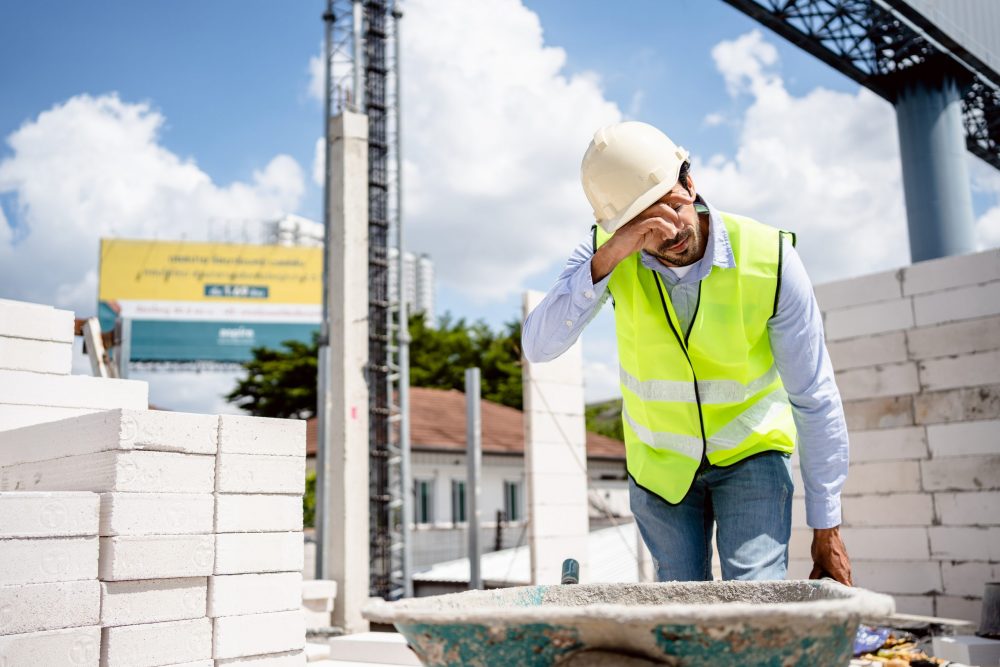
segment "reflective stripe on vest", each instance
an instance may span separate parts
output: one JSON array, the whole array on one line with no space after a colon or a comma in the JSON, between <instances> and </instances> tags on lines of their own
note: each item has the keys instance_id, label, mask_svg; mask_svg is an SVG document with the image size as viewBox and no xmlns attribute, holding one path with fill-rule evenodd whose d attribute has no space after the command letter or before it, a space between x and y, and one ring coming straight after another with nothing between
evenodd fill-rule
<instances>
[{"instance_id":1,"label":"reflective stripe on vest","mask_svg":"<svg viewBox=\"0 0 1000 667\"><path fill-rule=\"evenodd\" d=\"M730 465L763 450L793 451L796 433L788 399L776 370L767 332L767 322L776 309L783 233L746 218L722 214L736 261L735 269L713 266L709 275L699 283L698 304L687 331L683 331L661 278L643 265L637 252L616 265L608 284L614 301L623 403L623 419L628 471L639 485L675 504L684 498L698 469L705 460L714 465ZM611 238L599 228L595 232L595 247Z\"/></svg>"}]
</instances>

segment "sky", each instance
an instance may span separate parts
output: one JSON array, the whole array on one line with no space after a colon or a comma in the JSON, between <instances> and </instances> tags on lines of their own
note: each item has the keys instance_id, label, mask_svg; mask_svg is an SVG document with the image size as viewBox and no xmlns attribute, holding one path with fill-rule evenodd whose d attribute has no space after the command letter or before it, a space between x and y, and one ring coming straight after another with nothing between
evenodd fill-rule
<instances>
[{"instance_id":1,"label":"sky","mask_svg":"<svg viewBox=\"0 0 1000 667\"><path fill-rule=\"evenodd\" d=\"M627 118L655 124L691 152L696 186L711 204L799 233L799 251L815 283L902 266L909 262L896 125L891 105L758 25L720 0L574 0L403 0L403 113L404 207L408 250L430 254L436 265L438 312L499 325L519 316L522 291L550 289L571 251L587 234L593 219L579 183L579 162L595 129ZM321 219L321 95L322 0L109 1L39 0L0 6L0 297L54 304L83 316L96 313L98 239L103 236L164 239L255 238L260 223L290 213ZM232 411L222 398L235 382L232 373L145 373L155 405L199 412ZM618 394L612 316L602 311L582 337L588 401ZM1000 174L968 156L979 247L1000 246Z\"/></svg>"}]
</instances>

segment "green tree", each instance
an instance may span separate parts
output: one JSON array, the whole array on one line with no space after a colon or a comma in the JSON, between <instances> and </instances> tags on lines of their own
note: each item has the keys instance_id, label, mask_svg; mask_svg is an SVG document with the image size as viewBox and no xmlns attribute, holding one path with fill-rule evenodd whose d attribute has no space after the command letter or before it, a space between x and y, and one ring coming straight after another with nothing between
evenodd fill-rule
<instances>
[{"instance_id":1,"label":"green tree","mask_svg":"<svg viewBox=\"0 0 1000 667\"><path fill-rule=\"evenodd\" d=\"M439 319L437 327L429 327L422 315L414 315L409 319L410 343L410 386L464 390L464 369L477 366L481 369L483 398L519 409L522 405L520 321L510 320L496 333L482 320L470 324L463 318L455 319L447 313ZM226 398L244 410L256 416L306 419L315 415L317 407L317 357L318 341L315 336L311 343L285 341L279 349L261 347L253 349L253 359L243 364L245 374Z\"/></svg>"}]
</instances>

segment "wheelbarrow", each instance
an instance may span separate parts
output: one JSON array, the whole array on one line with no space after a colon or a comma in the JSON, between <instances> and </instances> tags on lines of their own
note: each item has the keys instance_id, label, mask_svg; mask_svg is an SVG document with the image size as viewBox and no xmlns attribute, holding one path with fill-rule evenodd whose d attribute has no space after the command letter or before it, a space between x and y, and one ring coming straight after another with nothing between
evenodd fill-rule
<instances>
[{"instance_id":1,"label":"wheelbarrow","mask_svg":"<svg viewBox=\"0 0 1000 667\"><path fill-rule=\"evenodd\" d=\"M612 584L540 585L458 593L390 602L375 600L362 611L369 621L394 624L424 665L455 667L534 666L591 667L595 665L698 667L829 667L849 664L855 634L862 619L882 618L894 612L894 603L890 597L826 580L750 582L730 581Z\"/></svg>"}]
</instances>

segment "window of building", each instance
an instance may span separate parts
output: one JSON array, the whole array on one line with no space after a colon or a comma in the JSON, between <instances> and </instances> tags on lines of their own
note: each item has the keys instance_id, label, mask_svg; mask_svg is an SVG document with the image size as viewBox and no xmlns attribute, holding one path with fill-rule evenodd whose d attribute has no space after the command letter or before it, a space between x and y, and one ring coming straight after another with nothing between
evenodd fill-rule
<instances>
[{"instance_id":1,"label":"window of building","mask_svg":"<svg viewBox=\"0 0 1000 667\"><path fill-rule=\"evenodd\" d=\"M454 479L451 483L451 491L452 523L462 523L466 521L466 481Z\"/></svg>"},{"instance_id":2,"label":"window of building","mask_svg":"<svg viewBox=\"0 0 1000 667\"><path fill-rule=\"evenodd\" d=\"M508 481L504 481L504 510L507 521L517 521L523 518L523 513L521 501L521 482Z\"/></svg>"},{"instance_id":3,"label":"window of building","mask_svg":"<svg viewBox=\"0 0 1000 667\"><path fill-rule=\"evenodd\" d=\"M433 512L433 480L427 479L419 480L414 480L415 507L415 522L425 524L433 523L434 519Z\"/></svg>"}]
</instances>

